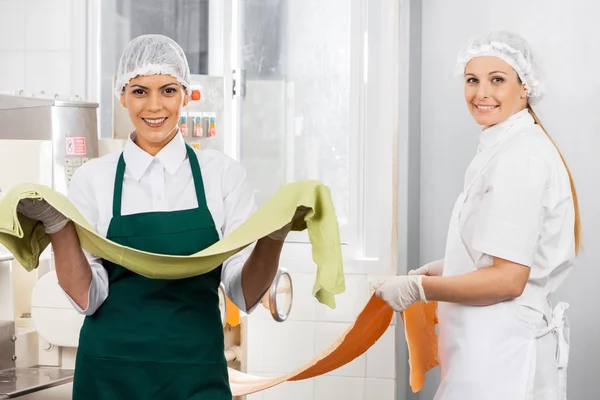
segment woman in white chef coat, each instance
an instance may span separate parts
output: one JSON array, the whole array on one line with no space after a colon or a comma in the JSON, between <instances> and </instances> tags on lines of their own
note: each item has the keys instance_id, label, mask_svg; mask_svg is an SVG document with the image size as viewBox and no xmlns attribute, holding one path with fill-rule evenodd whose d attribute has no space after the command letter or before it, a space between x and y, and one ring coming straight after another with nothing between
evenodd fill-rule
<instances>
[{"instance_id":1,"label":"woman in white chef coat","mask_svg":"<svg viewBox=\"0 0 600 400\"><path fill-rule=\"evenodd\" d=\"M466 103L475 121L482 126L477 153L466 171L463 190L456 202L450 222L444 259L432 262L404 276L390 277L378 288L377 294L399 312L418 301L439 301L439 353L441 368L441 382L434 400L566 400L566 372L568 353L568 327L563 313L569 305L560 302L553 311L547 299L564 281L581 246L578 204L575 186L565 160L541 124L531 107L541 96L535 63L529 44L516 34L508 32L492 32L471 38L458 60L458 68L463 79Z\"/></svg>"},{"instance_id":2,"label":"woman in white chef coat","mask_svg":"<svg viewBox=\"0 0 600 400\"><path fill-rule=\"evenodd\" d=\"M83 253L73 224L45 202L25 201L18 206L20 212L43 223L52 241L59 283L77 310L86 315L80 336L75 373L73 400L163 399L198 400L231 399L224 349L224 342L218 295L219 283L223 282L228 296L241 310L249 312L257 305L275 277L283 242L290 229L290 224L233 256L213 272L192 278L175 280L148 279L115 264ZM180 111L188 102L191 90L190 71L184 52L173 40L161 35L144 35L134 39L125 48L119 65L115 91L121 103L128 111L135 128L123 151L90 161L74 173L68 196L97 232L117 243L141 250L162 254L187 255L200 251L218 241L241 225L256 209L253 193L246 180L246 172L238 163L219 152L211 150L196 151L186 144L178 128Z\"/></svg>"}]
</instances>

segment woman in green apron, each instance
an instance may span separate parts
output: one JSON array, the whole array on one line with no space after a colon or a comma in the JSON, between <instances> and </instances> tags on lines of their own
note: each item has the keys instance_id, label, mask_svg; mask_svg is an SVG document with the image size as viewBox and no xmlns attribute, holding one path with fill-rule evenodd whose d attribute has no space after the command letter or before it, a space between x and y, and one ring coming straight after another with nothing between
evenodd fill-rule
<instances>
[{"instance_id":1,"label":"woman in green apron","mask_svg":"<svg viewBox=\"0 0 600 400\"><path fill-rule=\"evenodd\" d=\"M75 371L73 400L218 400L231 399L224 349L224 339L219 307L218 286L223 281L229 298L243 311L251 312L268 289L276 274L282 246L291 224L258 241L252 246L231 258L213 272L192 278L176 280L149 279L82 251L73 225L45 202L29 202L19 206L22 213L43 222L52 240L59 283L76 309L86 316L81 332ZM254 197L245 180L246 173L239 164L222 154L213 150L196 151L186 144L178 127L180 109L188 103L191 92L189 66L182 50L172 39L159 35L144 35L131 41L122 54L116 81L116 94L128 112L135 129L122 152L92 160L77 170L70 185L69 197L96 230L116 243L149 252L177 255L189 255L207 248L245 221L256 209Z\"/></svg>"}]
</instances>

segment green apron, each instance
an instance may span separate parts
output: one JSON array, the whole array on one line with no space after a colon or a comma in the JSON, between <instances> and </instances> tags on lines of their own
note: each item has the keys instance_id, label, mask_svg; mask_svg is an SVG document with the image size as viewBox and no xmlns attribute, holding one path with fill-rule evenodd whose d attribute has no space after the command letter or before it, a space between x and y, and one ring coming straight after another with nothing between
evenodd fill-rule
<instances>
[{"instance_id":1,"label":"green apron","mask_svg":"<svg viewBox=\"0 0 600 400\"><path fill-rule=\"evenodd\" d=\"M209 273L195 277L176 280L149 279L134 273L118 265L104 261L109 277L109 295L100 308L91 316L86 317L81 330L75 370L73 400L231 400L226 361L224 354L224 337L219 307L218 291L222 266ZM121 215L122 190L125 167L123 155L119 159L116 176L113 203L113 214L106 237L117 243L144 251L174 255L189 255L202 250L217 242L219 238L212 216L207 206L202 177L196 154L191 147L186 146L198 202L198 208L171 212L151 212L129 215Z\"/></svg>"}]
</instances>

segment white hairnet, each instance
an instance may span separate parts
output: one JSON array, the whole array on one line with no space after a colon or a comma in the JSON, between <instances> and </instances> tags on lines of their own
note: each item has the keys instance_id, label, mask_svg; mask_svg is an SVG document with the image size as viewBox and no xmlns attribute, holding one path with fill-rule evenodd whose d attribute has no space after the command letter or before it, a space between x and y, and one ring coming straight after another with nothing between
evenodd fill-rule
<instances>
[{"instance_id":1,"label":"white hairnet","mask_svg":"<svg viewBox=\"0 0 600 400\"><path fill-rule=\"evenodd\" d=\"M130 80L138 76L145 76L162 74L171 75L181 83L185 88L189 95L191 92L190 85L191 79L189 65L186 57L182 49L175 41L164 35L150 34L136 37L128 43L122 54L118 67L115 85L115 95L119 98L124 87L128 84Z\"/></svg>"},{"instance_id":2,"label":"white hairnet","mask_svg":"<svg viewBox=\"0 0 600 400\"><path fill-rule=\"evenodd\" d=\"M477 35L471 38L458 56L456 73L461 76L463 75L467 64L471 59L481 56L494 56L503 60L507 63L515 70L528 92L529 102L533 104L541 99L543 95L538 77L539 72L534 59L530 45L520 35L507 31L496 31Z\"/></svg>"}]
</instances>

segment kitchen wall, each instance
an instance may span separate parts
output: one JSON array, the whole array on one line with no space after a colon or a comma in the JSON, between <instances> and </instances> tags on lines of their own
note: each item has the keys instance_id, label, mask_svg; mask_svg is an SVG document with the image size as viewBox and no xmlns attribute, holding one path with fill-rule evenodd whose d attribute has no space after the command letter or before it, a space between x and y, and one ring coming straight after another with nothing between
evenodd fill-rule
<instances>
[{"instance_id":1,"label":"kitchen wall","mask_svg":"<svg viewBox=\"0 0 600 400\"><path fill-rule=\"evenodd\" d=\"M56 93L68 96L77 94L85 98L90 84L87 80L86 49L87 42L85 1L73 0L0 0L0 91L24 90L30 93ZM351 324L367 302L370 295L369 276L363 273L347 273L347 292L337 297L338 309L331 310L319 303L311 296L315 275L304 269L300 272L292 270L295 296L291 317L284 323L275 323L266 309L260 307L249 317L248 334L248 373L267 376L287 373L307 362L331 344ZM395 390L395 326L391 326L379 342L365 354L343 368L313 380L283 384L275 388L249 396L248 400L263 400L287 398L291 400L329 400L334 399L357 400L393 400ZM318 15L307 11L302 21L290 17L299 33L311 24L327 29L326 21L314 18ZM290 60L302 58L300 50L290 56Z\"/></svg>"},{"instance_id":2,"label":"kitchen wall","mask_svg":"<svg viewBox=\"0 0 600 400\"><path fill-rule=\"evenodd\" d=\"M600 277L599 260L600 215L598 206L600 202L598 154L600 147L600 114L594 109L600 86L597 75L599 62L600 28L597 22L600 4L584 0L562 1L533 0L529 1L509 0L493 4L475 0L428 0L423 3L422 26L422 40L421 199L421 264L443 256L446 234L453 203L460 192L465 169L477 150L478 127L473 121L465 105L461 83L453 75L457 53L472 34L492 30L513 30L524 36L531 44L541 66L541 79L545 85L546 98L535 107L537 114L557 143L568 162L578 188L585 250L577 260L572 273L552 300L569 302L570 307L566 314L571 325L571 344L568 377L568 398L573 399L597 399L600 386L596 372L600 367L600 349L597 339L600 333L600 321L595 318L597 307L595 295ZM439 374L437 370L431 373L427 387L418 397L422 400L432 400Z\"/></svg>"},{"instance_id":3,"label":"kitchen wall","mask_svg":"<svg viewBox=\"0 0 600 400\"><path fill-rule=\"evenodd\" d=\"M78 95L82 97L86 96L86 22L85 1L67 0L0 0L0 91L10 91L21 90L38 94L43 91L47 94L58 94L67 96Z\"/></svg>"}]
</instances>

